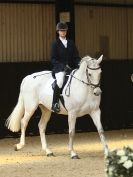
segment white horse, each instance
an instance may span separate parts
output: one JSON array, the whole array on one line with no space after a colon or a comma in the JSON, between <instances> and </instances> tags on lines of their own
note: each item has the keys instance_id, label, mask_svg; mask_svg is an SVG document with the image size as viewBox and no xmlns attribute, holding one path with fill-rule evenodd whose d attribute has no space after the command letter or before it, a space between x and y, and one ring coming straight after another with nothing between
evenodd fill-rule
<instances>
[{"instance_id":1,"label":"white horse","mask_svg":"<svg viewBox=\"0 0 133 177\"><path fill-rule=\"evenodd\" d=\"M71 158L79 158L73 147L73 142L75 131L75 125L77 117L80 117L84 115L89 114L91 117L98 131L102 143L104 148L104 153L107 154L108 152L108 147L105 140L104 133L101 123L100 116L101 112L99 107L100 103L101 96L100 81L101 70L100 65L103 56L99 57L99 59L94 59L89 56L85 56L81 61L79 69L75 70L70 74L67 82L62 92L65 108L60 101L61 109L60 114L68 115L69 133L69 149ZM20 92L17 104L13 111L7 120L6 124L9 129L14 132L19 131L21 126L21 135L20 142L14 146L16 151L23 148L25 144L25 133L27 125L30 119L37 108L40 107L42 113L40 121L38 125L42 144L42 148L46 153L47 156L53 155L53 153L48 147L45 134L46 127L51 115L51 110L53 94L52 84L54 80L52 76L51 71L45 71L41 72L34 73L25 77L21 83Z\"/></svg>"}]
</instances>

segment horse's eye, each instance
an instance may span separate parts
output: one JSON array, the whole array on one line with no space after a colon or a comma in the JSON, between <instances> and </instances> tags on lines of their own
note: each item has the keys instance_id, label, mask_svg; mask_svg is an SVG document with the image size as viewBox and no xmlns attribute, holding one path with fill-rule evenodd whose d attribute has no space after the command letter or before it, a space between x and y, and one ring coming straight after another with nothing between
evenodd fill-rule
<instances>
[{"instance_id":1,"label":"horse's eye","mask_svg":"<svg viewBox=\"0 0 133 177\"><path fill-rule=\"evenodd\" d=\"M90 76L91 76L91 73L87 74Z\"/></svg>"}]
</instances>

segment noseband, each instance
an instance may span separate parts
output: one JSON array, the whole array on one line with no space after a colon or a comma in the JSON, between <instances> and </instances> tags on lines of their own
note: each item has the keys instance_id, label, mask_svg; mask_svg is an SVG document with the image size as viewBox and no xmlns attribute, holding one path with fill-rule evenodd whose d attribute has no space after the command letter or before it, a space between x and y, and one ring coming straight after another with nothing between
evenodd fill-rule
<instances>
[{"instance_id":1,"label":"noseband","mask_svg":"<svg viewBox=\"0 0 133 177\"><path fill-rule=\"evenodd\" d=\"M88 66L87 65L86 72L86 73L88 84L89 85L94 89L98 87L100 87L100 82L97 84L93 84L90 79L88 73L87 69L93 70L97 70L101 68L99 67L95 68L91 68Z\"/></svg>"}]
</instances>

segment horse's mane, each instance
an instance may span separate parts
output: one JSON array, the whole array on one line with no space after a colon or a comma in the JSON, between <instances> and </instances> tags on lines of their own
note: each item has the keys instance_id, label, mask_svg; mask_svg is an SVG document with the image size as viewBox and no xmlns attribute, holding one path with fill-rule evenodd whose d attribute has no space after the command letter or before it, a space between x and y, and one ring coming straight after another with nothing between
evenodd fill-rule
<instances>
[{"instance_id":1,"label":"horse's mane","mask_svg":"<svg viewBox=\"0 0 133 177\"><path fill-rule=\"evenodd\" d=\"M86 64L92 67L94 67L94 68L99 66L98 62L97 64L97 59L93 58L88 55L84 57L81 59L80 66L82 62L86 62Z\"/></svg>"},{"instance_id":2,"label":"horse's mane","mask_svg":"<svg viewBox=\"0 0 133 177\"><path fill-rule=\"evenodd\" d=\"M85 61L88 61L92 59L89 55L86 56L81 59L81 60L80 64Z\"/></svg>"}]
</instances>

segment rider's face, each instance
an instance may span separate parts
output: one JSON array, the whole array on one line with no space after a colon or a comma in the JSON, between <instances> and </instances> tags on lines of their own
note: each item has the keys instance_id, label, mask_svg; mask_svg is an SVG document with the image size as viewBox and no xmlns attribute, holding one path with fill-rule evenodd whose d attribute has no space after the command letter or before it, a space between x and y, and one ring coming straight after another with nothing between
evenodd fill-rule
<instances>
[{"instance_id":1,"label":"rider's face","mask_svg":"<svg viewBox=\"0 0 133 177\"><path fill-rule=\"evenodd\" d=\"M65 38L67 33L67 30L59 30L58 33L59 33L59 37Z\"/></svg>"}]
</instances>

